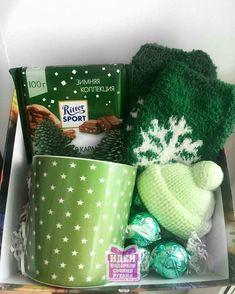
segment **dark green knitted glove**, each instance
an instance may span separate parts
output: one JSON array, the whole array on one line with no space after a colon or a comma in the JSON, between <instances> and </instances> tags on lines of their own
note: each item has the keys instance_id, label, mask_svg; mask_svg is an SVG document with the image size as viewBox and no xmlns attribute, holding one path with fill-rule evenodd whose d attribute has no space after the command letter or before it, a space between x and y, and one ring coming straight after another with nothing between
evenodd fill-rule
<instances>
[{"instance_id":1,"label":"dark green knitted glove","mask_svg":"<svg viewBox=\"0 0 235 294\"><path fill-rule=\"evenodd\" d=\"M187 65L192 69L205 76L209 78L216 78L216 68L208 54L200 50L194 50L190 52L186 52L180 49L170 48L165 47L157 44L144 44L139 50L133 58L131 66L132 68L132 76L131 81L132 87L131 104L131 108L135 105L136 101L144 96L149 92L159 73L164 68L173 61L178 61L183 63Z\"/></svg>"},{"instance_id":2,"label":"dark green knitted glove","mask_svg":"<svg viewBox=\"0 0 235 294\"><path fill-rule=\"evenodd\" d=\"M154 163L164 164L170 162L182 162L190 164L199 160L208 160L213 159L224 146L226 140L232 132L235 125L235 86L223 82L216 79L209 79L179 62L176 62L169 65L159 73L157 79L148 95L145 96L141 103L141 108L132 118L132 125L128 126L129 131L126 136L126 147L125 152L127 162L140 167L144 167Z\"/></svg>"}]
</instances>

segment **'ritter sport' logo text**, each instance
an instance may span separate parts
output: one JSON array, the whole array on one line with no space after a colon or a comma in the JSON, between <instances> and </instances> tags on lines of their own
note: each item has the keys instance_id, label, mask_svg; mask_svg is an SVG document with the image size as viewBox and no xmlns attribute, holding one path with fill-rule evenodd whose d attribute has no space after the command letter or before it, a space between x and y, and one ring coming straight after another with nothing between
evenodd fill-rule
<instances>
[{"instance_id":1,"label":"'ritter sport' logo text","mask_svg":"<svg viewBox=\"0 0 235 294\"><path fill-rule=\"evenodd\" d=\"M80 126L84 121L88 120L88 110L87 101L85 100L77 100L75 101L60 101L59 103L60 117L62 125L62 128L75 128Z\"/></svg>"}]
</instances>

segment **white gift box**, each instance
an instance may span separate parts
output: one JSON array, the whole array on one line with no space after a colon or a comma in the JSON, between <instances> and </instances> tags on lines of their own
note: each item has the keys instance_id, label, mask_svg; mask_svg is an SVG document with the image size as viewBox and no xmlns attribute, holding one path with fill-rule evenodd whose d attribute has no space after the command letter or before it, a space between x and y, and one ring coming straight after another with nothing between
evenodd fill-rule
<instances>
[{"instance_id":1,"label":"white gift box","mask_svg":"<svg viewBox=\"0 0 235 294\"><path fill-rule=\"evenodd\" d=\"M186 275L180 278L174 279L167 279L161 278L156 273L152 273L138 282L109 283L103 287L114 290L122 288L126 289L137 288L147 289L176 288L187 288L201 286L224 285L229 283L229 266L227 236L230 242L230 246L229 250L233 249L231 236L235 233L234 227L226 220L225 213L228 219L232 217L230 209L232 200L224 153L222 152L218 163L224 168L224 173L225 177L222 186L215 192L216 202L216 206L213 218L213 223L211 231L206 237L206 241L208 253L208 269L202 272ZM18 118L15 137L9 181L3 234L1 255L0 268L0 283L3 287L9 285L10 288L18 287L18 285L34 285L35 283L21 274L17 268L17 264L10 249L11 245L12 233L18 229L19 221L19 217L22 212L22 207L27 201L27 179L28 165L26 157L20 119ZM230 276L235 273L230 273Z\"/></svg>"},{"instance_id":2,"label":"white gift box","mask_svg":"<svg viewBox=\"0 0 235 294\"><path fill-rule=\"evenodd\" d=\"M233 27L234 27L233 0L226 1L220 0L199 1L193 0L191 4L186 0L181 1L180 5L174 1L167 0L151 0L147 3L140 0L134 2L129 0L122 4L118 1L101 0L94 2L89 1L61 0L40 1L32 0L11 1L5 0L0 3L0 71L1 75L0 86L2 99L0 103L0 130L1 138L5 138L10 97L13 87L13 82L8 72L9 68L19 66L40 66L62 64L112 63L129 63L141 44L148 42L156 42L162 45L179 48L186 50L201 49L210 54L214 62L218 67L218 77L227 82L234 82L234 56L235 48ZM235 253L233 238L235 231L232 195L226 169L226 164L222 159L225 170L225 180L221 189L216 192L216 208L213 219L213 227L207 237L208 261L208 270L202 273L187 275L176 280L168 280L162 279L155 275L151 275L136 283L111 284L106 286L112 289L121 289L140 288L144 289L177 288L185 288L223 285L235 280L235 274L230 266L228 257ZM20 122L18 121L9 180L0 264L0 282L2 286L14 288L18 285L34 285L32 281L24 277L18 272L16 262L10 250L12 232L17 229L19 216L27 199L26 179L27 175L27 164ZM4 140L1 140L0 148L3 152Z\"/></svg>"}]
</instances>

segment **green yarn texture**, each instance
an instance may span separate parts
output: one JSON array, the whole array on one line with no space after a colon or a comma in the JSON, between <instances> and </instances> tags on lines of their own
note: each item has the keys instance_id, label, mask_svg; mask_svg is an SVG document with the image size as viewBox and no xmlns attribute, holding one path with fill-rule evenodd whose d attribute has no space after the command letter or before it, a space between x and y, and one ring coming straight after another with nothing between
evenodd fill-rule
<instances>
[{"instance_id":1,"label":"green yarn texture","mask_svg":"<svg viewBox=\"0 0 235 294\"><path fill-rule=\"evenodd\" d=\"M126 159L128 163L135 165L144 167L154 163L184 162L190 164L202 160L213 160L218 153L224 146L227 139L233 130L235 123L235 86L223 82L215 79L209 79L179 62L174 62L161 71L152 88L148 95L140 102L141 106L137 111L130 114L132 119L130 125L127 121L126 152Z\"/></svg>"},{"instance_id":2,"label":"green yarn texture","mask_svg":"<svg viewBox=\"0 0 235 294\"><path fill-rule=\"evenodd\" d=\"M194 178L195 176L193 168L189 166L179 163L172 163L174 164L158 165L152 165L145 169L145 171L137 178L137 186L141 198L149 212L156 218L163 227L178 237L184 239L188 239L193 232L196 232L200 237L210 230L211 224L211 217L213 213L215 204L214 196L211 190L203 189L197 185L200 182L200 178L196 172L197 184ZM210 165L210 174L208 174L208 179L213 179L213 173L218 174L218 169L220 172L220 177L217 177L214 187L218 187L221 183L223 176L223 174L220 167L214 163L208 162L205 161L205 165L200 165L199 168L203 169Z\"/></svg>"},{"instance_id":3,"label":"green yarn texture","mask_svg":"<svg viewBox=\"0 0 235 294\"><path fill-rule=\"evenodd\" d=\"M209 55L201 50L195 50L188 52L178 49L165 47L157 44L150 44L152 43L143 45L132 59L132 107L139 97L145 96L150 90L154 82L161 70L165 68L167 65L173 61L178 61L183 63L187 65L192 69L205 76L212 79L216 78L216 67L213 63Z\"/></svg>"}]
</instances>

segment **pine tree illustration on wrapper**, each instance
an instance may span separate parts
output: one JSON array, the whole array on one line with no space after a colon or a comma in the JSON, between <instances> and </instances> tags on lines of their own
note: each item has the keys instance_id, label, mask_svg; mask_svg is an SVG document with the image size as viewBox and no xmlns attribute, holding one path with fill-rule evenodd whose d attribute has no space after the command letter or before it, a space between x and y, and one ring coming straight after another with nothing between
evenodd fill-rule
<instances>
[{"instance_id":1,"label":"pine tree illustration on wrapper","mask_svg":"<svg viewBox=\"0 0 235 294\"><path fill-rule=\"evenodd\" d=\"M231 133L235 124L235 88L234 86L215 79L209 79L200 74L179 62L172 62L160 72L150 92L144 97L138 100L135 107L131 112L126 122L126 131L125 152L127 162L136 166L141 170L152 164L164 164L172 162L181 162L187 164L191 164L201 160L214 160L224 145L227 139Z\"/></svg>"},{"instance_id":2,"label":"pine tree illustration on wrapper","mask_svg":"<svg viewBox=\"0 0 235 294\"><path fill-rule=\"evenodd\" d=\"M105 136L101 141L96 147L92 155L92 158L99 160L111 161L112 162L123 163L123 151L124 145L123 147L124 136L124 132L122 128L117 128L119 129L114 129L107 132Z\"/></svg>"},{"instance_id":3,"label":"pine tree illustration on wrapper","mask_svg":"<svg viewBox=\"0 0 235 294\"><path fill-rule=\"evenodd\" d=\"M46 120L41 122L35 132L35 154L40 155L59 155L64 156L77 157L81 156L81 155L77 147L71 143L72 139L66 136L62 130L55 125L55 124L48 120Z\"/></svg>"}]
</instances>

